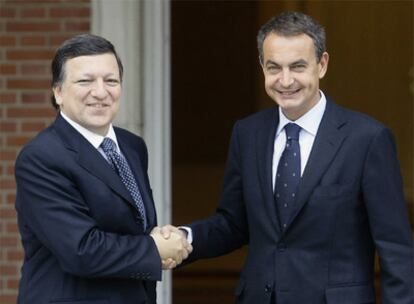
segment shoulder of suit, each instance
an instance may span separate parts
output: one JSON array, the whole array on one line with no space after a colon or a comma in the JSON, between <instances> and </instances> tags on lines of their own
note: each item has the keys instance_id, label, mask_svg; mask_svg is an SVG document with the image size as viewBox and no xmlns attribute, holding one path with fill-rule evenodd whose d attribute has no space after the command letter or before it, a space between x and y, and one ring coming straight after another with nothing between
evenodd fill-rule
<instances>
[{"instance_id":1,"label":"shoulder of suit","mask_svg":"<svg viewBox=\"0 0 414 304\"><path fill-rule=\"evenodd\" d=\"M45 129L41 131L34 137L28 142L25 144L23 148L31 146L37 146L44 147L45 149L49 146L44 144L46 143L50 144L49 143L53 145L53 143L58 141L58 137L55 132L52 124Z\"/></svg>"},{"instance_id":2,"label":"shoulder of suit","mask_svg":"<svg viewBox=\"0 0 414 304\"><path fill-rule=\"evenodd\" d=\"M127 142L134 143L144 144L145 146L145 143L142 137L133 133L132 132L122 128L114 126L114 130L116 134L117 138L121 139Z\"/></svg>"},{"instance_id":3,"label":"shoulder of suit","mask_svg":"<svg viewBox=\"0 0 414 304\"><path fill-rule=\"evenodd\" d=\"M35 137L25 144L19 153L16 160L16 164L18 164L20 159L24 158L37 159L42 159L50 161L56 158L56 156L61 155L60 151L64 151L64 147L60 139L54 131L52 126L50 126L38 133Z\"/></svg>"},{"instance_id":4,"label":"shoulder of suit","mask_svg":"<svg viewBox=\"0 0 414 304\"><path fill-rule=\"evenodd\" d=\"M376 119L364 113L347 108L344 107L335 103L331 100L328 100L327 108L325 113L329 116L324 118L333 123L331 124L324 124L329 126L338 127L344 131L350 137L360 139L358 140L370 141L379 136L385 135L392 138L394 137L392 130Z\"/></svg>"},{"instance_id":5,"label":"shoulder of suit","mask_svg":"<svg viewBox=\"0 0 414 304\"><path fill-rule=\"evenodd\" d=\"M271 123L277 121L278 116L278 108L276 107L273 107L259 111L239 120L237 124L248 127L259 126L259 125Z\"/></svg>"},{"instance_id":6,"label":"shoulder of suit","mask_svg":"<svg viewBox=\"0 0 414 304\"><path fill-rule=\"evenodd\" d=\"M331 106L335 107L335 111L341 115L347 123L348 127L352 128L357 129L361 132L371 132L376 133L384 129L388 129L386 125L381 122L368 114L353 110L331 102Z\"/></svg>"}]
</instances>

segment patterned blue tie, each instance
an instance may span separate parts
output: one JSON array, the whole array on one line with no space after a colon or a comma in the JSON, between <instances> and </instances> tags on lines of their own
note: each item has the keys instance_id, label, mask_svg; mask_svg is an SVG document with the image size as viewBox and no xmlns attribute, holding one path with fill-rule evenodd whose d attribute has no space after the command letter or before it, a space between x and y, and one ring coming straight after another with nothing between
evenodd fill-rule
<instances>
[{"instance_id":1,"label":"patterned blue tie","mask_svg":"<svg viewBox=\"0 0 414 304\"><path fill-rule=\"evenodd\" d=\"M133 199L143 221L143 226L145 231L147 226L146 219L144 203L137 184L134 177L132 172L124 156L117 152L115 143L112 139L108 138L104 138L101 147L106 155L110 164L115 171L117 171L122 181L131 195Z\"/></svg>"},{"instance_id":2,"label":"patterned blue tie","mask_svg":"<svg viewBox=\"0 0 414 304\"><path fill-rule=\"evenodd\" d=\"M286 145L279 162L277 170L275 188L274 194L282 230L285 229L290 218L296 196L297 189L301 176L300 146L299 145L299 133L301 129L299 126L293 123L290 123L285 126L286 138Z\"/></svg>"}]
</instances>

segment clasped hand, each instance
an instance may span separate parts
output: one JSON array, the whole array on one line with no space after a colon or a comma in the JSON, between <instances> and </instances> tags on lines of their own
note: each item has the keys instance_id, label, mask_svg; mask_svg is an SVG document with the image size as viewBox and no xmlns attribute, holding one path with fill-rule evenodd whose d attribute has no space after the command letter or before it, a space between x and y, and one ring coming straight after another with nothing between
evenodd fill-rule
<instances>
[{"instance_id":1,"label":"clasped hand","mask_svg":"<svg viewBox=\"0 0 414 304\"><path fill-rule=\"evenodd\" d=\"M167 225L161 228L156 226L151 232L150 235L154 240L162 260L162 269L172 269L183 262L193 250L192 246L188 242L186 237L186 233L174 226L170 225Z\"/></svg>"}]
</instances>

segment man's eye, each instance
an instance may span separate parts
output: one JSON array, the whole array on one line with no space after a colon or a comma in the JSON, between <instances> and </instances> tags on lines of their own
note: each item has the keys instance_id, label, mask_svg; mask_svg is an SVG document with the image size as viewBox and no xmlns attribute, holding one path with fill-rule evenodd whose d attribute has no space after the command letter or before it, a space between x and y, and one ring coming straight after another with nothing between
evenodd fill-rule
<instances>
[{"instance_id":1,"label":"man's eye","mask_svg":"<svg viewBox=\"0 0 414 304\"><path fill-rule=\"evenodd\" d=\"M276 72L280 69L278 67L274 66L271 66L267 67L267 70L270 72Z\"/></svg>"},{"instance_id":2,"label":"man's eye","mask_svg":"<svg viewBox=\"0 0 414 304\"><path fill-rule=\"evenodd\" d=\"M89 83L92 81L88 79L81 79L76 82L78 83L82 83L80 84L85 83Z\"/></svg>"},{"instance_id":3,"label":"man's eye","mask_svg":"<svg viewBox=\"0 0 414 304\"><path fill-rule=\"evenodd\" d=\"M292 67L293 70L298 71L304 70L306 67L305 65L296 65Z\"/></svg>"},{"instance_id":4,"label":"man's eye","mask_svg":"<svg viewBox=\"0 0 414 304\"><path fill-rule=\"evenodd\" d=\"M120 82L116 79L108 79L105 81L111 84L117 84Z\"/></svg>"}]
</instances>

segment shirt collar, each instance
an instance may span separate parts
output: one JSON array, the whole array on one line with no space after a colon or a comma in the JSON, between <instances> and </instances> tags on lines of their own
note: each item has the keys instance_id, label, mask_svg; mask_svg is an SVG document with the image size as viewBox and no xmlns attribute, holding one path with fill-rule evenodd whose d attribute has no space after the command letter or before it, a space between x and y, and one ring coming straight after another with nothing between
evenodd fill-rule
<instances>
[{"instance_id":1,"label":"shirt collar","mask_svg":"<svg viewBox=\"0 0 414 304\"><path fill-rule=\"evenodd\" d=\"M323 116L326 106L326 98L323 92L320 91L321 98L310 110L295 121L289 120L283 113L281 107L279 107L279 124L277 129L276 136L278 136L285 126L286 124L290 123L294 123L300 126L304 130L311 134L311 135L316 136L316 134Z\"/></svg>"},{"instance_id":2,"label":"shirt collar","mask_svg":"<svg viewBox=\"0 0 414 304\"><path fill-rule=\"evenodd\" d=\"M61 116L74 128L89 142L97 149L99 148L101 144L105 137L107 137L113 140L116 144L118 152L119 152L119 148L115 132L112 123L111 123L109 127L108 132L105 136L95 133L82 126L68 117L61 110L60 112Z\"/></svg>"}]
</instances>

